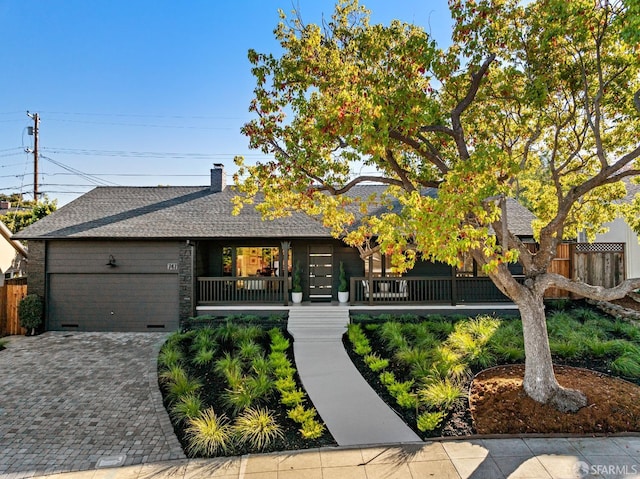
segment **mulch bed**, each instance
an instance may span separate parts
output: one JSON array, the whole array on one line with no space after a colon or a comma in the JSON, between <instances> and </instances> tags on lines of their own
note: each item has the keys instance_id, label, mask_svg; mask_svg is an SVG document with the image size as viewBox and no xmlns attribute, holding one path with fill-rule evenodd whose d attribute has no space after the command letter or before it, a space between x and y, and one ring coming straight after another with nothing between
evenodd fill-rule
<instances>
[{"instance_id":1,"label":"mulch bed","mask_svg":"<svg viewBox=\"0 0 640 479\"><path fill-rule=\"evenodd\" d=\"M470 393L470 407L475 431L479 434L565 433L566 434L597 434L640 431L640 387L632 383L594 371L566 366L558 366L554 367L557 380L562 386L582 391L587 397L587 406L574 413L561 413L553 408L536 402L527 396L522 387L524 365L508 365L486 370L477 375L473 382Z\"/></svg>"}]
</instances>

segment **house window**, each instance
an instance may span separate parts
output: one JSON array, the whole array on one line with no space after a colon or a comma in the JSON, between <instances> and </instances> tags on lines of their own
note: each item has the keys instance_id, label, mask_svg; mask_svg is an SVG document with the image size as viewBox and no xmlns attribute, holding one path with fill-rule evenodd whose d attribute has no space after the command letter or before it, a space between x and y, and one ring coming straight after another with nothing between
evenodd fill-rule
<instances>
[{"instance_id":1,"label":"house window","mask_svg":"<svg viewBox=\"0 0 640 479\"><path fill-rule=\"evenodd\" d=\"M280 276L280 248L276 247L254 246L247 246L245 247L224 247L222 256L223 266L223 274L226 276L236 276L240 277L253 276ZM287 270L290 274L291 268L291 250L289 250L288 266Z\"/></svg>"},{"instance_id":2,"label":"house window","mask_svg":"<svg viewBox=\"0 0 640 479\"><path fill-rule=\"evenodd\" d=\"M470 253L464 253L462 259L462 266L457 268L456 275L458 277L485 277L488 275L483 272L481 268L479 268L476 262L472 257Z\"/></svg>"},{"instance_id":3,"label":"house window","mask_svg":"<svg viewBox=\"0 0 640 479\"><path fill-rule=\"evenodd\" d=\"M392 266L391 265L391 257L382 254L378 252L376 252L369 257L364 259L364 264L365 276L369 276L370 270L373 277L380 277L387 276L395 274Z\"/></svg>"}]
</instances>

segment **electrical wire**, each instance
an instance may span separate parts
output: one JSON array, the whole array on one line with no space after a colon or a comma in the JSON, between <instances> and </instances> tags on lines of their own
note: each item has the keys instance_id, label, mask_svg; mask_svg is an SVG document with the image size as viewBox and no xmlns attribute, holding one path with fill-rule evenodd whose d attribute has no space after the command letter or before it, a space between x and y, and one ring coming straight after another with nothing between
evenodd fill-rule
<instances>
[{"instance_id":1,"label":"electrical wire","mask_svg":"<svg viewBox=\"0 0 640 479\"><path fill-rule=\"evenodd\" d=\"M40 154L40 158L44 159L63 169L80 177L94 184L95 185L106 186L110 185L115 186L120 186L113 182L107 180L103 180L81 171L70 166L64 164L47 156L41 155Z\"/></svg>"},{"instance_id":2,"label":"electrical wire","mask_svg":"<svg viewBox=\"0 0 640 479\"><path fill-rule=\"evenodd\" d=\"M41 150L57 154L63 154L91 156L112 156L125 157L148 158L194 159L209 159L215 157L219 157L228 158L238 156L264 158L268 159L272 157L259 153L247 153L243 154L237 153L195 153L163 152L134 151L118 150L102 150L74 148L42 147Z\"/></svg>"}]
</instances>

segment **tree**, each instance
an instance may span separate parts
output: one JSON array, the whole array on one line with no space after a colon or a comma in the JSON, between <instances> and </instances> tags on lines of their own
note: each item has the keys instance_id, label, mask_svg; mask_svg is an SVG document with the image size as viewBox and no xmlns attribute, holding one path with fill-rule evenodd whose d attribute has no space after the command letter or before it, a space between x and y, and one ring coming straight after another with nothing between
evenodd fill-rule
<instances>
[{"instance_id":1,"label":"tree","mask_svg":"<svg viewBox=\"0 0 640 479\"><path fill-rule=\"evenodd\" d=\"M0 215L0 220L10 229L12 233L16 233L42 218L54 212L57 208L57 204L56 200L50 201L45 197L43 200L18 203L21 207L15 210L9 211L4 215Z\"/></svg>"},{"instance_id":2,"label":"tree","mask_svg":"<svg viewBox=\"0 0 640 479\"><path fill-rule=\"evenodd\" d=\"M617 212L617 200L626 194L622 178L639 176L640 91L638 35L633 26L638 1L588 0L538 0L522 6L517 0L449 0L454 23L452 46L442 50L420 27L395 21L387 26L369 24L369 12L355 0L341 0L325 26L305 25L297 14L289 19L281 12L282 21L274 32L284 52L279 56L249 51L257 86L250 108L257 116L243 127L252 147L274 156L275 160L248 166L239 158L237 210L253 201L266 218L280 217L296 209L320 217L333 234L361 250L363 257L378 249L391 256L396 268L410 268L418 256L455 265L470 254L503 293L519 307L523 324L526 357L524 389L531 398L564 411L575 411L587 403L583 393L562 388L555 379L546 329L543 293L553 285L587 297L605 300L621 297L640 284L640 279L628 280L611 290L593 286L548 272L559 242L584 230L591 239ZM505 206L506 197L517 197L538 215L534 228L540 249L533 253L511 232ZM388 185L387 192L377 197L357 198L352 187L369 180ZM371 207L393 201L402 206L378 216L368 216ZM523 283L516 281L507 265L519 261L526 277ZM437 188L437 196L420 194L427 187ZM362 169L376 170L373 175L351 175ZM638 217L638 204L628 215Z\"/></svg>"}]
</instances>

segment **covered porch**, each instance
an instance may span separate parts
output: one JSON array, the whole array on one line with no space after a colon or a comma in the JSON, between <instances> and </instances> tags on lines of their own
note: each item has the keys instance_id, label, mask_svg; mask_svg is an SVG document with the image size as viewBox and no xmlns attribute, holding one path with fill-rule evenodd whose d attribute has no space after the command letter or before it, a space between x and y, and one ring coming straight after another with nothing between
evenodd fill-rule
<instances>
[{"instance_id":1,"label":"covered porch","mask_svg":"<svg viewBox=\"0 0 640 479\"><path fill-rule=\"evenodd\" d=\"M350 305L419 305L423 304L436 305L450 305L482 303L510 303L511 301L499 291L488 277L461 277L452 275L448 277L404 276L383 276L371 277L359 276L350 278ZM288 306L290 302L290 277L201 277L197 278L198 307L215 305L252 304L258 305L273 304Z\"/></svg>"},{"instance_id":2,"label":"covered porch","mask_svg":"<svg viewBox=\"0 0 640 479\"><path fill-rule=\"evenodd\" d=\"M349 302L350 306L413 305L442 305L511 303L509 299L500 292L490 279L481 273L472 261L465 262L463 267L457 268L424 260L418 261L413 269L401 275L392 266L389 258L378 253L363 260L356 250L336 240L322 240L307 238L288 241L249 239L239 241L202 241L198 243L194 284L195 307L199 310L204 307L235 305L290 305L293 274L299 269L304 302L317 303L337 303L340 265L344 268L349 290Z\"/></svg>"}]
</instances>

